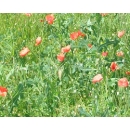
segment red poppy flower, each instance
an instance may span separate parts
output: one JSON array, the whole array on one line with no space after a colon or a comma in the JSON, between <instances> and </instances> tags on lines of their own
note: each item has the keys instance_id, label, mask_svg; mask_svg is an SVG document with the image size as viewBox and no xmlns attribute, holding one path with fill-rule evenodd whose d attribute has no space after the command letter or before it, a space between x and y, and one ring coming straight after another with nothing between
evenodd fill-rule
<instances>
[{"instance_id":1,"label":"red poppy flower","mask_svg":"<svg viewBox=\"0 0 130 130\"><path fill-rule=\"evenodd\" d=\"M130 75L130 71L126 71L126 73L125 71L126 75Z\"/></svg>"},{"instance_id":2,"label":"red poppy flower","mask_svg":"<svg viewBox=\"0 0 130 130\"><path fill-rule=\"evenodd\" d=\"M37 37L36 41L35 46L37 46L42 42L42 38L41 37Z\"/></svg>"},{"instance_id":3,"label":"red poppy flower","mask_svg":"<svg viewBox=\"0 0 130 130\"><path fill-rule=\"evenodd\" d=\"M102 56L106 57L108 54L108 52L102 52Z\"/></svg>"},{"instance_id":4,"label":"red poppy flower","mask_svg":"<svg viewBox=\"0 0 130 130\"><path fill-rule=\"evenodd\" d=\"M88 43L88 47L91 48L92 48L92 44L90 43Z\"/></svg>"},{"instance_id":5,"label":"red poppy flower","mask_svg":"<svg viewBox=\"0 0 130 130\"><path fill-rule=\"evenodd\" d=\"M110 68L113 72L118 69L118 64L116 62L112 62L110 66Z\"/></svg>"},{"instance_id":6,"label":"red poppy flower","mask_svg":"<svg viewBox=\"0 0 130 130\"><path fill-rule=\"evenodd\" d=\"M121 87L128 87L129 83L127 79L128 78L122 78L118 80L118 86Z\"/></svg>"},{"instance_id":7,"label":"red poppy flower","mask_svg":"<svg viewBox=\"0 0 130 130\"><path fill-rule=\"evenodd\" d=\"M49 24L53 24L54 20L55 19L53 14L50 14L46 16L46 20L48 23Z\"/></svg>"},{"instance_id":8,"label":"red poppy flower","mask_svg":"<svg viewBox=\"0 0 130 130\"><path fill-rule=\"evenodd\" d=\"M123 37L123 36L125 33L124 29L123 31L118 31L118 34L117 34L119 38Z\"/></svg>"},{"instance_id":9,"label":"red poppy flower","mask_svg":"<svg viewBox=\"0 0 130 130\"><path fill-rule=\"evenodd\" d=\"M121 51L116 53L118 57L120 57L124 56L124 53Z\"/></svg>"},{"instance_id":10,"label":"red poppy flower","mask_svg":"<svg viewBox=\"0 0 130 130\"><path fill-rule=\"evenodd\" d=\"M68 46L61 48L61 52L64 53L66 53L70 51L71 47L69 44Z\"/></svg>"},{"instance_id":11,"label":"red poppy flower","mask_svg":"<svg viewBox=\"0 0 130 130\"><path fill-rule=\"evenodd\" d=\"M86 35L79 30L78 32L78 36L84 37Z\"/></svg>"},{"instance_id":12,"label":"red poppy flower","mask_svg":"<svg viewBox=\"0 0 130 130\"><path fill-rule=\"evenodd\" d=\"M70 37L72 40L76 40L78 38L79 34L78 32L74 32L70 34Z\"/></svg>"},{"instance_id":13,"label":"red poppy flower","mask_svg":"<svg viewBox=\"0 0 130 130\"><path fill-rule=\"evenodd\" d=\"M79 30L78 32L73 32L70 34L70 38L73 40L75 40L79 37L82 36L80 37L84 37L86 35Z\"/></svg>"},{"instance_id":14,"label":"red poppy flower","mask_svg":"<svg viewBox=\"0 0 130 130\"><path fill-rule=\"evenodd\" d=\"M109 13L99 13L103 16L102 17L107 15Z\"/></svg>"},{"instance_id":15,"label":"red poppy flower","mask_svg":"<svg viewBox=\"0 0 130 130\"><path fill-rule=\"evenodd\" d=\"M5 97L7 94L7 88L5 88L1 86L0 87L0 96L1 96Z\"/></svg>"},{"instance_id":16,"label":"red poppy flower","mask_svg":"<svg viewBox=\"0 0 130 130\"><path fill-rule=\"evenodd\" d=\"M33 14L30 13L26 13L24 14L29 17Z\"/></svg>"},{"instance_id":17,"label":"red poppy flower","mask_svg":"<svg viewBox=\"0 0 130 130\"><path fill-rule=\"evenodd\" d=\"M95 76L94 77L92 80L93 84L94 83L100 82L103 78L101 74L98 74Z\"/></svg>"},{"instance_id":18,"label":"red poppy flower","mask_svg":"<svg viewBox=\"0 0 130 130\"><path fill-rule=\"evenodd\" d=\"M61 53L57 55L57 60L61 62L64 61L65 57L63 53Z\"/></svg>"},{"instance_id":19,"label":"red poppy flower","mask_svg":"<svg viewBox=\"0 0 130 130\"><path fill-rule=\"evenodd\" d=\"M27 47L24 47L20 52L20 57L23 57L27 55L30 51Z\"/></svg>"}]
</instances>

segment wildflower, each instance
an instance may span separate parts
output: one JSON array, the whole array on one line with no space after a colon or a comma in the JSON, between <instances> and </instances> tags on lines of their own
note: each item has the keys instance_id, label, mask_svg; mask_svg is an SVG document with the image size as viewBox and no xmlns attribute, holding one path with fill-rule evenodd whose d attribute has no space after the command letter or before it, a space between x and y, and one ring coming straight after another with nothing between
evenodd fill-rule
<instances>
[{"instance_id":1,"label":"wildflower","mask_svg":"<svg viewBox=\"0 0 130 130\"><path fill-rule=\"evenodd\" d=\"M63 55L65 54L61 53L57 55L57 60L61 62L64 61L65 56Z\"/></svg>"},{"instance_id":2,"label":"wildflower","mask_svg":"<svg viewBox=\"0 0 130 130\"><path fill-rule=\"evenodd\" d=\"M82 33L80 30L76 32L72 32L70 35L70 37L72 40L76 40L77 38L81 36L82 37L86 36L84 35L86 34Z\"/></svg>"},{"instance_id":3,"label":"wildflower","mask_svg":"<svg viewBox=\"0 0 130 130\"><path fill-rule=\"evenodd\" d=\"M77 33L78 33L78 36L84 37L86 35L79 30Z\"/></svg>"},{"instance_id":4,"label":"wildflower","mask_svg":"<svg viewBox=\"0 0 130 130\"><path fill-rule=\"evenodd\" d=\"M118 64L116 62L112 62L110 66L110 68L113 72L118 69Z\"/></svg>"},{"instance_id":5,"label":"wildflower","mask_svg":"<svg viewBox=\"0 0 130 130\"><path fill-rule=\"evenodd\" d=\"M23 57L27 55L30 51L27 47L24 47L20 52L20 57Z\"/></svg>"},{"instance_id":6,"label":"wildflower","mask_svg":"<svg viewBox=\"0 0 130 130\"><path fill-rule=\"evenodd\" d=\"M35 46L37 46L42 42L42 38L41 37L37 37L36 41Z\"/></svg>"},{"instance_id":7,"label":"wildflower","mask_svg":"<svg viewBox=\"0 0 130 130\"><path fill-rule=\"evenodd\" d=\"M70 37L72 40L76 40L78 38L79 34L78 32L74 32L70 34Z\"/></svg>"},{"instance_id":8,"label":"wildflower","mask_svg":"<svg viewBox=\"0 0 130 130\"><path fill-rule=\"evenodd\" d=\"M24 14L29 17L33 14L30 13L26 13Z\"/></svg>"},{"instance_id":9,"label":"wildflower","mask_svg":"<svg viewBox=\"0 0 130 130\"><path fill-rule=\"evenodd\" d=\"M125 87L123 88L128 87L129 83L127 79L128 78L122 78L118 80L118 86L121 87Z\"/></svg>"},{"instance_id":10,"label":"wildflower","mask_svg":"<svg viewBox=\"0 0 130 130\"><path fill-rule=\"evenodd\" d=\"M107 15L109 13L100 13L102 17Z\"/></svg>"},{"instance_id":11,"label":"wildflower","mask_svg":"<svg viewBox=\"0 0 130 130\"><path fill-rule=\"evenodd\" d=\"M95 76L94 77L92 80L93 84L94 83L100 82L103 78L101 74L98 74Z\"/></svg>"},{"instance_id":12,"label":"wildflower","mask_svg":"<svg viewBox=\"0 0 130 130\"><path fill-rule=\"evenodd\" d=\"M0 96L6 97L7 93L7 88L0 86Z\"/></svg>"},{"instance_id":13,"label":"wildflower","mask_svg":"<svg viewBox=\"0 0 130 130\"><path fill-rule=\"evenodd\" d=\"M123 37L123 36L125 33L124 29L123 31L118 31L118 34L117 34L119 38Z\"/></svg>"},{"instance_id":14,"label":"wildflower","mask_svg":"<svg viewBox=\"0 0 130 130\"><path fill-rule=\"evenodd\" d=\"M121 51L119 52L118 52L115 54L119 57L125 56L123 55L125 54Z\"/></svg>"},{"instance_id":15,"label":"wildflower","mask_svg":"<svg viewBox=\"0 0 130 130\"><path fill-rule=\"evenodd\" d=\"M130 75L130 71L126 71L126 73L125 71L126 75Z\"/></svg>"},{"instance_id":16,"label":"wildflower","mask_svg":"<svg viewBox=\"0 0 130 130\"><path fill-rule=\"evenodd\" d=\"M46 20L48 23L49 24L53 24L54 20L55 19L53 14L50 14L46 16Z\"/></svg>"},{"instance_id":17,"label":"wildflower","mask_svg":"<svg viewBox=\"0 0 130 130\"><path fill-rule=\"evenodd\" d=\"M102 56L106 57L108 54L108 52L102 52Z\"/></svg>"},{"instance_id":18,"label":"wildflower","mask_svg":"<svg viewBox=\"0 0 130 130\"><path fill-rule=\"evenodd\" d=\"M92 44L90 43L88 43L88 47L91 48L92 48Z\"/></svg>"},{"instance_id":19,"label":"wildflower","mask_svg":"<svg viewBox=\"0 0 130 130\"><path fill-rule=\"evenodd\" d=\"M69 44L68 46L61 48L61 52L64 53L66 53L70 51L71 47Z\"/></svg>"}]
</instances>

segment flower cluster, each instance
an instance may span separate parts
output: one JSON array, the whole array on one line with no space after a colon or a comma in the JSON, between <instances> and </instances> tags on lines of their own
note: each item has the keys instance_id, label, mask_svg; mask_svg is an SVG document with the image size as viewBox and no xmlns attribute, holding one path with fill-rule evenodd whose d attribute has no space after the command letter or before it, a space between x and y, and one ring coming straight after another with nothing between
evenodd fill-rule
<instances>
[{"instance_id":1,"label":"flower cluster","mask_svg":"<svg viewBox=\"0 0 130 130\"><path fill-rule=\"evenodd\" d=\"M69 52L71 50L71 46L69 44L68 46L62 47L61 50L60 54L57 55L57 60L61 62L64 61L65 57L65 54Z\"/></svg>"}]
</instances>

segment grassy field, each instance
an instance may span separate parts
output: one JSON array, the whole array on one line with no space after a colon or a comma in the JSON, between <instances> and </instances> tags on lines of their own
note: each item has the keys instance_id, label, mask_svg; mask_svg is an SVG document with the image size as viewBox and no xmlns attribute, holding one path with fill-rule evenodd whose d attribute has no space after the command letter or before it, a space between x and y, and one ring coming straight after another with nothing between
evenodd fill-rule
<instances>
[{"instance_id":1,"label":"grassy field","mask_svg":"<svg viewBox=\"0 0 130 130\"><path fill-rule=\"evenodd\" d=\"M0 116L13 117L62 117L60 116L69 117L97 117L130 116L130 89L127 81L120 87L118 80L125 77L129 82L130 78L130 23L130 14L108 14L104 16L100 14L87 14L83 13L75 14L52 14L53 18L47 21L46 16L49 14L44 14L32 14L28 15L24 14L0 14L0 86L1 86L7 89L7 95L0 96ZM61 48L65 47L70 44L70 50L62 55L65 57L60 57L61 62L56 55L61 54ZM20 56L20 52L25 46L30 50L26 55ZM96 81L92 78L98 74L101 74L102 78ZM37 37L41 37L42 42L35 46ZM111 69L111 65L112 61L116 63L118 67ZM122 31L125 30L124 36L118 36L118 31ZM122 51L124 55L119 55L116 53ZM107 56L102 55L103 52L108 52ZM73 34L76 39L71 39ZM82 33L75 33L79 31Z\"/></svg>"}]
</instances>

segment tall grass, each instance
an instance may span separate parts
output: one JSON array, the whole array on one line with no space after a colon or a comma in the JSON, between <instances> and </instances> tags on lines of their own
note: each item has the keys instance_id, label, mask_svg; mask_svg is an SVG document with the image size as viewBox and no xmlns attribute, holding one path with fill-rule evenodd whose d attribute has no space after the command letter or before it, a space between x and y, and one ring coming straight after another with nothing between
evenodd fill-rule
<instances>
[{"instance_id":1,"label":"tall grass","mask_svg":"<svg viewBox=\"0 0 130 130\"><path fill-rule=\"evenodd\" d=\"M103 17L99 14L58 14L54 14L55 20L51 26L46 22L45 17L48 14L32 14L29 18L24 14L0 14L0 85L4 86L8 89L8 93L6 97L0 97L0 116L27 116L25 117L54 116L58 117L61 116L67 117L88 116L99 116L103 117L110 116L130 116L130 88L122 88L118 87L117 83L119 79L125 77L130 81L130 76L125 74L125 72L130 70L130 51L129 53L130 45L130 24L129 26L130 18L130 14L109 14ZM66 54L64 62L59 62L56 57L60 52L61 48L68 45L71 45L71 51ZM70 40L70 34L79 30L87 36L81 37L76 40ZM100 83L93 84L92 80L95 75L101 73L104 79ZM31 51L25 57L21 58L19 54L23 47L28 47ZM117 62L120 68L114 72L110 71L110 66L111 62ZM42 37L42 42L39 46L35 46L35 40L38 36ZM121 30L125 30L125 35L121 38L117 38L117 32ZM119 58L116 54L117 51L124 51L124 56ZM100 54L104 51L108 51L108 57L104 57ZM58 76L58 71L62 71L61 77ZM92 48L87 47L90 42L92 44Z\"/></svg>"}]
</instances>

